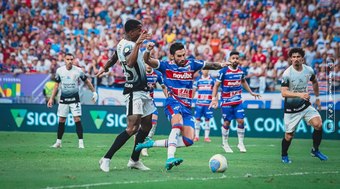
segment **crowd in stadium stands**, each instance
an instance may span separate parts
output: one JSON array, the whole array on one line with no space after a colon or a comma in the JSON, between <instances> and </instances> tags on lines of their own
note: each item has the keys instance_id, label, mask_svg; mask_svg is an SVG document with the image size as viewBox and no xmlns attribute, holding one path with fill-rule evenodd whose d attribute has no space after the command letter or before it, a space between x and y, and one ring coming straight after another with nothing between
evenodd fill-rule
<instances>
[{"instance_id":1,"label":"crowd in stadium stands","mask_svg":"<svg viewBox=\"0 0 340 189\"><path fill-rule=\"evenodd\" d=\"M303 47L306 52L306 64L312 66L321 82L326 81L330 74L335 81L339 91L340 71L339 67L340 47L340 1L330 0L313 0L309 1L299 0L218 0L214 1L200 0L124 0L117 1L104 0L4 0L1 5L0 26L0 73L26 74L39 73L54 73L58 67L63 64L63 53L67 52L72 53L76 56L76 64L84 69L86 73L92 76L103 66L115 49L116 44L123 38L123 24L130 18L135 18L143 21L145 29L153 34L152 39L156 44L156 51L152 54L159 59L167 59L169 44L175 41L184 43L188 52L188 57L207 60L220 61L227 58L230 51L235 49L241 52L242 65L251 88L258 88L259 92L277 90L279 85L282 72L289 66L287 53L290 47ZM121 87L124 82L124 76L120 64L116 64L109 73L99 80L98 85ZM332 73L327 67L333 62Z\"/></svg>"}]
</instances>

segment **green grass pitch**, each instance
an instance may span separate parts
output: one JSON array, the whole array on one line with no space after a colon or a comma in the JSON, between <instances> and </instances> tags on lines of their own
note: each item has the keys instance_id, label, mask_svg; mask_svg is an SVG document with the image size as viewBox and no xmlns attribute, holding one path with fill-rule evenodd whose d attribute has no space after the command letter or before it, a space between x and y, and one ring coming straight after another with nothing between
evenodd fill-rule
<instances>
[{"instance_id":1,"label":"green grass pitch","mask_svg":"<svg viewBox=\"0 0 340 189\"><path fill-rule=\"evenodd\" d=\"M63 148L59 149L49 148L55 141L56 133L10 132L0 132L0 189L17 189L49 188L53 189L72 188L127 188L144 188L151 189L172 188L181 189L192 188L196 189L227 188L300 188L305 189L330 188L340 188L340 140L324 140L321 145L321 150L329 157L329 161L323 162L316 158L311 157L310 152L312 140L298 139L293 140L289 153L293 163L288 165L282 164L280 160L281 139L246 138L245 142L247 149L247 153L239 153L237 147L237 138L230 138L230 144L235 153L227 155L221 147L221 137L212 137L212 143L197 142L193 147L177 149L176 156L184 159L183 163L169 171L164 170L166 155L166 148L154 148L149 150L149 157L141 157L146 166L150 167L151 171L144 172L137 170L130 170L126 166L132 150L132 138L116 153L111 162L111 168L109 173L104 173L99 170L98 160L104 155L117 135L111 134L84 134L85 149L78 149L76 133L65 133L63 140ZM225 155L228 161L229 167L225 173L212 173L209 169L208 162L211 156L218 153ZM166 136L155 136L156 140Z\"/></svg>"}]
</instances>

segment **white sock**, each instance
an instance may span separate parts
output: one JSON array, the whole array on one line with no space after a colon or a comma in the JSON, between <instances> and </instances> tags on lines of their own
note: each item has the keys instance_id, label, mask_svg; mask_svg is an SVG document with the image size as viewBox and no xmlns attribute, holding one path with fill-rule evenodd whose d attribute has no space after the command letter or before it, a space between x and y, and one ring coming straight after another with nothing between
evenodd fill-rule
<instances>
[{"instance_id":1,"label":"white sock","mask_svg":"<svg viewBox=\"0 0 340 189\"><path fill-rule=\"evenodd\" d=\"M153 147L166 147L167 149L168 145L168 139L163 139L165 140L158 140L154 141ZM186 146L183 140L183 137L179 136L177 142L177 148L181 147L185 147Z\"/></svg>"},{"instance_id":2,"label":"white sock","mask_svg":"<svg viewBox=\"0 0 340 189\"><path fill-rule=\"evenodd\" d=\"M62 140L61 139L57 139L56 143L57 143L61 144Z\"/></svg>"},{"instance_id":3,"label":"white sock","mask_svg":"<svg viewBox=\"0 0 340 189\"><path fill-rule=\"evenodd\" d=\"M181 131L179 128L173 128L170 133L168 140L168 160L169 158L173 158L175 157L176 147L177 149L178 138Z\"/></svg>"},{"instance_id":4,"label":"white sock","mask_svg":"<svg viewBox=\"0 0 340 189\"><path fill-rule=\"evenodd\" d=\"M238 140L239 144L243 144L245 133L245 129L244 128L240 129L242 128L237 128L237 130Z\"/></svg>"},{"instance_id":5,"label":"white sock","mask_svg":"<svg viewBox=\"0 0 340 189\"><path fill-rule=\"evenodd\" d=\"M223 144L228 144L229 128L228 130L226 129L222 126L221 129L222 133L221 131L222 135L222 144L225 145Z\"/></svg>"},{"instance_id":6,"label":"white sock","mask_svg":"<svg viewBox=\"0 0 340 189\"><path fill-rule=\"evenodd\" d=\"M84 143L83 140L84 139L79 139L79 143Z\"/></svg>"},{"instance_id":7,"label":"white sock","mask_svg":"<svg viewBox=\"0 0 340 189\"><path fill-rule=\"evenodd\" d=\"M162 140L158 140L154 141L153 147L168 147L168 139L164 139Z\"/></svg>"},{"instance_id":8,"label":"white sock","mask_svg":"<svg viewBox=\"0 0 340 189\"><path fill-rule=\"evenodd\" d=\"M205 128L205 138L209 138L210 130L210 128L209 121L204 122L206 123Z\"/></svg>"},{"instance_id":9,"label":"white sock","mask_svg":"<svg viewBox=\"0 0 340 189\"><path fill-rule=\"evenodd\" d=\"M151 138L154 136L157 125L158 124L153 124L151 130L149 132L148 137Z\"/></svg>"},{"instance_id":10,"label":"white sock","mask_svg":"<svg viewBox=\"0 0 340 189\"><path fill-rule=\"evenodd\" d=\"M195 128L195 137L199 138L200 128L200 124L201 122L197 120L196 119Z\"/></svg>"}]
</instances>

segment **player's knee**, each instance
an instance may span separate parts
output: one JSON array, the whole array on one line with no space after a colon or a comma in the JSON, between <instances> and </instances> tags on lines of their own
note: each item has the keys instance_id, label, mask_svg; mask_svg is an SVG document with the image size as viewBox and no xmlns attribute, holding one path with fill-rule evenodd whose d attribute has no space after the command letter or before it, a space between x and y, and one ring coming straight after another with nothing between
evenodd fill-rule
<instances>
[{"instance_id":1,"label":"player's knee","mask_svg":"<svg viewBox=\"0 0 340 189\"><path fill-rule=\"evenodd\" d=\"M74 121L76 122L80 122L81 121L80 117L74 117Z\"/></svg>"},{"instance_id":2,"label":"player's knee","mask_svg":"<svg viewBox=\"0 0 340 189\"><path fill-rule=\"evenodd\" d=\"M138 127L129 127L125 129L127 130L125 131L129 134L127 135L131 135L130 136L135 134L136 132L137 134Z\"/></svg>"},{"instance_id":3,"label":"player's knee","mask_svg":"<svg viewBox=\"0 0 340 189\"><path fill-rule=\"evenodd\" d=\"M291 141L293 139L294 135L294 133L286 133L285 136L286 141Z\"/></svg>"},{"instance_id":4,"label":"player's knee","mask_svg":"<svg viewBox=\"0 0 340 189\"><path fill-rule=\"evenodd\" d=\"M186 145L184 146L188 146L186 147L193 145L194 141L193 143L193 140L184 136L182 136L184 144Z\"/></svg>"}]
</instances>

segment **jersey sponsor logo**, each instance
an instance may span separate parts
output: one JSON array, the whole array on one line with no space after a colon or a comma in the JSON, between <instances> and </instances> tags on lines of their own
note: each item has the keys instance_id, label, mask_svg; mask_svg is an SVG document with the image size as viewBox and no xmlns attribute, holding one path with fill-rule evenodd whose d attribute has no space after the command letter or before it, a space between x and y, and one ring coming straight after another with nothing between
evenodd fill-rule
<instances>
[{"instance_id":1,"label":"jersey sponsor logo","mask_svg":"<svg viewBox=\"0 0 340 189\"><path fill-rule=\"evenodd\" d=\"M242 91L243 90L238 90L238 91L224 92L222 94L222 98L230 98L236 95L241 95Z\"/></svg>"},{"instance_id":2,"label":"jersey sponsor logo","mask_svg":"<svg viewBox=\"0 0 340 189\"><path fill-rule=\"evenodd\" d=\"M241 85L241 81L239 80L224 80L223 84L225 85L223 86L227 86L231 87L236 86L240 86Z\"/></svg>"},{"instance_id":3,"label":"jersey sponsor logo","mask_svg":"<svg viewBox=\"0 0 340 189\"><path fill-rule=\"evenodd\" d=\"M181 80L193 80L193 72L179 72L168 70L166 70L166 75L168 79Z\"/></svg>"},{"instance_id":4,"label":"jersey sponsor logo","mask_svg":"<svg viewBox=\"0 0 340 189\"><path fill-rule=\"evenodd\" d=\"M171 89L171 90L173 94L181 98L192 98L192 91L193 93L192 89L186 89L178 88L180 89L174 88Z\"/></svg>"}]
</instances>

